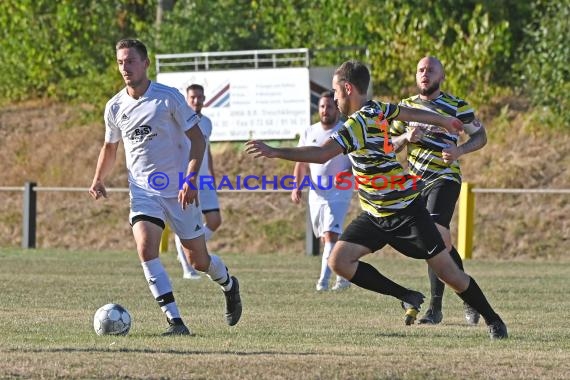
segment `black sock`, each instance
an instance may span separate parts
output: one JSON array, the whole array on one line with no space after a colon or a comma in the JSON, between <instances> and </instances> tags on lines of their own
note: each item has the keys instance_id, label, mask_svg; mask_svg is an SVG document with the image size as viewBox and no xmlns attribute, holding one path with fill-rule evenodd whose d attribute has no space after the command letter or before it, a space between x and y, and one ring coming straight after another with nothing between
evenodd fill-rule
<instances>
[{"instance_id":1,"label":"black sock","mask_svg":"<svg viewBox=\"0 0 570 380\"><path fill-rule=\"evenodd\" d=\"M428 277L429 277L431 293L430 308L434 309L441 310L442 306L442 300L444 292L445 287L445 283L440 280L432 269L428 266ZM449 253L451 257L461 270L463 270L463 265L462 260L460 256L455 247L452 247Z\"/></svg>"},{"instance_id":2,"label":"black sock","mask_svg":"<svg viewBox=\"0 0 570 380\"><path fill-rule=\"evenodd\" d=\"M428 274L430 283L431 297L430 304L430 308L433 309L441 310L442 306L442 298L444 293L445 285L437 276L433 270L428 265Z\"/></svg>"},{"instance_id":3,"label":"black sock","mask_svg":"<svg viewBox=\"0 0 570 380\"><path fill-rule=\"evenodd\" d=\"M451 257L458 266L462 271L464 270L463 263L460 255L454 246L452 246L449 253Z\"/></svg>"},{"instance_id":4,"label":"black sock","mask_svg":"<svg viewBox=\"0 0 570 380\"><path fill-rule=\"evenodd\" d=\"M500 318L495 312L491 306L488 302L485 296L474 279L470 277L470 282L468 287L465 291L461 293L457 293L460 298L465 302L471 306L478 312L482 315L485 320L487 325L495 321Z\"/></svg>"},{"instance_id":5,"label":"black sock","mask_svg":"<svg viewBox=\"0 0 570 380\"><path fill-rule=\"evenodd\" d=\"M399 299L405 296L410 291L384 276L375 268L371 265L365 262L359 261L355 274L350 281L354 284L365 289L379 293L392 296Z\"/></svg>"},{"instance_id":6,"label":"black sock","mask_svg":"<svg viewBox=\"0 0 570 380\"><path fill-rule=\"evenodd\" d=\"M174 325L184 325L183 320L180 318L171 318L173 319L169 319L169 324Z\"/></svg>"}]
</instances>

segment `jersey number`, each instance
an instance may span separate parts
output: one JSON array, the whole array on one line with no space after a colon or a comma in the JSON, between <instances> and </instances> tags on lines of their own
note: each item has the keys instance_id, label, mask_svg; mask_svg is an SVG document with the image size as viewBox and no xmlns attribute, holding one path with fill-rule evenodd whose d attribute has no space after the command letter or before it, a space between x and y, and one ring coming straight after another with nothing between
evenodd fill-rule
<instances>
[{"instance_id":1,"label":"jersey number","mask_svg":"<svg viewBox=\"0 0 570 380\"><path fill-rule=\"evenodd\" d=\"M383 133L383 147L384 151L386 154L390 153L394 151L394 147L391 143L389 132L389 125L386 119L382 119L378 118L375 122L378 127Z\"/></svg>"}]
</instances>

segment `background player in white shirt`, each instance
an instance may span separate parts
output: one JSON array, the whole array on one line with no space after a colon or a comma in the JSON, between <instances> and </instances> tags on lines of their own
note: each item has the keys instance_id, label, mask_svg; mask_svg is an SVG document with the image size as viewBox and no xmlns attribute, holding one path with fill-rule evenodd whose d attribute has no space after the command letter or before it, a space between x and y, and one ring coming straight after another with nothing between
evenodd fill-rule
<instances>
[{"instance_id":1,"label":"background player in white shirt","mask_svg":"<svg viewBox=\"0 0 570 380\"><path fill-rule=\"evenodd\" d=\"M204 228L205 241L209 241L214 233L220 226L222 222L218 197L217 195L213 161L211 153L209 140L212 133L212 123L210 119L201 113L205 101L204 88L198 84L192 84L186 88L186 99L188 104L200 117L199 127L204 135L206 143L206 149L198 175L204 179L204 186L200 186L199 191L199 202L205 219ZM187 261L178 235L175 236L178 259L181 264L183 271L183 278L188 279L200 279L200 275Z\"/></svg>"},{"instance_id":2,"label":"background player in white shirt","mask_svg":"<svg viewBox=\"0 0 570 380\"><path fill-rule=\"evenodd\" d=\"M123 77L126 87L109 100L105 109L105 141L100 152L93 181L88 193L95 199L106 196L104 180L111 170L116 160L116 153L121 138L125 148L130 194L130 213L129 218L143 271L152 294L166 316L169 326L164 335L191 335L190 331L182 321L173 293L170 279L159 258L159 246L166 220L181 239L186 254L196 269L204 272L223 289L226 300L226 322L233 326L240 320L242 308L237 278L230 275L221 258L209 254L206 247L197 196L196 175L204 155L205 141L198 125L199 117L186 103L183 96L176 89L148 80L147 72L150 62L145 45L138 40L124 39L116 44L116 57L119 71Z\"/></svg>"},{"instance_id":3,"label":"background player in white shirt","mask_svg":"<svg viewBox=\"0 0 570 380\"><path fill-rule=\"evenodd\" d=\"M316 285L316 291L328 291L329 282L332 272L328 265L328 258L343 229L345 217L348 210L353 193L352 189L340 190L336 188L334 180L339 173L346 172L349 176L351 168L351 163L346 155L339 155L322 164L299 162L295 163L294 174L297 188L292 191L291 198L294 203L300 204L303 187L303 178L310 174L311 183L308 198L311 219L314 233L321 241L323 248L320 275ZM320 121L306 128L299 141L298 146L320 146L330 138L332 134L342 127L342 122L339 121L339 111L335 104L332 92L328 91L321 94L319 101L319 113ZM341 290L350 287L350 282L338 275L332 290Z\"/></svg>"}]
</instances>

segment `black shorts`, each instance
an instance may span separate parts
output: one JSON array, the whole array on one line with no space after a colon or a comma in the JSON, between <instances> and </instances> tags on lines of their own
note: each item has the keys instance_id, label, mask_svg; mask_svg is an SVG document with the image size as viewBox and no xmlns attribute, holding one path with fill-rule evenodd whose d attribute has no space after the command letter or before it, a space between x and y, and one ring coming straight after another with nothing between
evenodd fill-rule
<instances>
[{"instance_id":1,"label":"black shorts","mask_svg":"<svg viewBox=\"0 0 570 380\"><path fill-rule=\"evenodd\" d=\"M461 184L451 180L441 179L435 181L433 184L425 188L421 191L421 195L425 202L427 209L436 223L449 229L450 224L461 189Z\"/></svg>"},{"instance_id":2,"label":"black shorts","mask_svg":"<svg viewBox=\"0 0 570 380\"><path fill-rule=\"evenodd\" d=\"M388 217L376 217L364 212L352 221L340 237L339 240L357 244L367 247L373 253L388 244L401 253L409 257L419 259L429 259L445 249L445 245L437 228L432 218L426 209L422 198L418 196L408 207Z\"/></svg>"}]
</instances>

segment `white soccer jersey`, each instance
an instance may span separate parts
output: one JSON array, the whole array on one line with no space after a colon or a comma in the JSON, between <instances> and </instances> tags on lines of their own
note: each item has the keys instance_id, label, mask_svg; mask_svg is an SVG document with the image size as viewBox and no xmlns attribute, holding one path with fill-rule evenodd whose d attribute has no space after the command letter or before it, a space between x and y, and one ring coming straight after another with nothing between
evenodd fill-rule
<instances>
[{"instance_id":1,"label":"white soccer jersey","mask_svg":"<svg viewBox=\"0 0 570 380\"><path fill-rule=\"evenodd\" d=\"M174 197L178 196L180 172L184 179L189 160L189 151L190 144L185 132L198 123L199 117L187 104L183 96L177 89L152 81L145 94L138 99L132 98L127 92L126 88L122 90L107 102L105 110L105 141L112 143L118 142L122 138L125 149L129 183L153 194L157 194L166 197Z\"/></svg>"},{"instance_id":2,"label":"white soccer jersey","mask_svg":"<svg viewBox=\"0 0 570 380\"><path fill-rule=\"evenodd\" d=\"M209 169L209 156L208 152L210 148L209 144L209 140L211 136L212 132L212 123L210 119L202 114L200 118L199 126L203 134L206 141L206 148L203 160L201 166L198 173L202 176L210 176Z\"/></svg>"},{"instance_id":3,"label":"white soccer jersey","mask_svg":"<svg viewBox=\"0 0 570 380\"><path fill-rule=\"evenodd\" d=\"M320 199L329 201L350 199L352 195L352 189L348 190L338 190L334 185L335 176L339 173L351 170L351 164L348 156L340 154L323 164L309 163L311 180L313 184L312 195L314 200ZM299 140L298 146L320 146L328 140L334 132L338 131L343 125L340 121L332 128L328 130L323 130L320 121L306 128Z\"/></svg>"},{"instance_id":4,"label":"white soccer jersey","mask_svg":"<svg viewBox=\"0 0 570 380\"><path fill-rule=\"evenodd\" d=\"M212 132L212 121L206 116L200 114L200 119L199 126L204 136L206 143L206 148L202 163L199 172L200 177L200 182L198 182L199 188L199 199L201 208L204 212L214 210L218 210L220 207L216 189L209 188L214 185L212 175L209 170L209 159L210 139Z\"/></svg>"}]
</instances>

